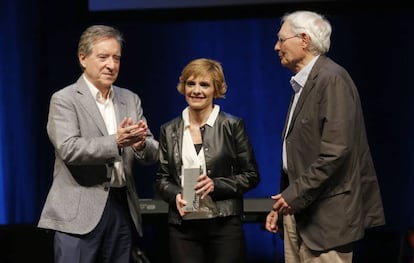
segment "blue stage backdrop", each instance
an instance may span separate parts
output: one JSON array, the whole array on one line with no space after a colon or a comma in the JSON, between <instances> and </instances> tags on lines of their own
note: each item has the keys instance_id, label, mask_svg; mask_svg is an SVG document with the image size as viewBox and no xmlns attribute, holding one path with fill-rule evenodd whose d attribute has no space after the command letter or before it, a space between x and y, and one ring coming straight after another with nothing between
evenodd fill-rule
<instances>
[{"instance_id":1,"label":"blue stage backdrop","mask_svg":"<svg viewBox=\"0 0 414 263\"><path fill-rule=\"evenodd\" d=\"M107 0L88 0L89 11L103 11L126 10L143 10L160 9L183 8L206 7L229 6L251 5L266 4L272 3L275 4L298 3L309 2L313 2L313 0L211 0L205 1L183 0L142 0L138 1L134 0L119 0L115 1ZM323 0L321 2L337 1L335 0Z\"/></svg>"},{"instance_id":2,"label":"blue stage backdrop","mask_svg":"<svg viewBox=\"0 0 414 263\"><path fill-rule=\"evenodd\" d=\"M37 100L34 94L38 93L34 82L35 71L33 42L34 34L33 28L34 24L30 24L33 9L30 1L7 1L7 4L2 3L0 18L0 119L0 224L31 222L37 217L39 196L37 185L37 178L35 166L41 156L37 155L35 151L39 128L36 122L38 114L36 104Z\"/></svg>"}]
</instances>

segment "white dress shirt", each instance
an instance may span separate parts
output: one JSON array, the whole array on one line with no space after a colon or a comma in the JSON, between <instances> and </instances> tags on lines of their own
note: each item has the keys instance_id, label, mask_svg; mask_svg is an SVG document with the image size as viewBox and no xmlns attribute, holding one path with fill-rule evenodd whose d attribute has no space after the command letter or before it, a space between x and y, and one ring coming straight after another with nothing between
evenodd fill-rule
<instances>
[{"instance_id":1,"label":"white dress shirt","mask_svg":"<svg viewBox=\"0 0 414 263\"><path fill-rule=\"evenodd\" d=\"M102 116L106 126L108 134L112 135L117 133L117 124L115 110L113 102L113 91L112 86L109 91L107 99L104 98L102 94L92 83L88 81L86 77L84 76L85 81L87 84L92 94L95 99L97 106ZM124 172L122 168L121 161L114 161L114 168L110 183L111 187L121 187L125 186L125 177Z\"/></svg>"}]
</instances>

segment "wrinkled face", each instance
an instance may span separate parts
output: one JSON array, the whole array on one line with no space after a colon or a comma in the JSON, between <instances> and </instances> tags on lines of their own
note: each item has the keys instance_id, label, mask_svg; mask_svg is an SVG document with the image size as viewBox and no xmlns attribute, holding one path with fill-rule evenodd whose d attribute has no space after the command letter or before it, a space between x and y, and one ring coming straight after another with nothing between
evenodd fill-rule
<instances>
[{"instance_id":1,"label":"wrinkled face","mask_svg":"<svg viewBox=\"0 0 414 263\"><path fill-rule=\"evenodd\" d=\"M297 72L298 65L304 58L306 54L305 50L306 46L304 43L301 35L296 35L291 32L290 27L287 23L283 23L278 33L278 39L274 47L274 49L278 54L282 65L291 70Z\"/></svg>"},{"instance_id":2,"label":"wrinkled face","mask_svg":"<svg viewBox=\"0 0 414 263\"><path fill-rule=\"evenodd\" d=\"M208 108L208 107L213 108L214 88L213 81L211 76L199 76L196 78L192 77L188 78L185 84L185 97L188 104L191 109L196 110L202 110Z\"/></svg>"},{"instance_id":3,"label":"wrinkled face","mask_svg":"<svg viewBox=\"0 0 414 263\"><path fill-rule=\"evenodd\" d=\"M78 56L81 64L84 68L84 73L88 80L93 84L100 90L108 90L117 78L119 72L121 55L121 49L120 45L116 39L112 38L98 40L93 46L91 55L86 56L82 54Z\"/></svg>"}]
</instances>

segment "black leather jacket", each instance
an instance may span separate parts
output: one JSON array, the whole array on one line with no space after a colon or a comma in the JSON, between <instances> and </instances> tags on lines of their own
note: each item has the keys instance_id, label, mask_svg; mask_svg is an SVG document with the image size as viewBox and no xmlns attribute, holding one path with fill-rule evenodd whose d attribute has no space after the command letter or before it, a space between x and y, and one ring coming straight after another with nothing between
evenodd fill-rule
<instances>
[{"instance_id":1,"label":"black leather jacket","mask_svg":"<svg viewBox=\"0 0 414 263\"><path fill-rule=\"evenodd\" d=\"M260 180L257 164L251 143L248 137L244 122L242 119L220 111L215 122L213 127L206 124L201 129L206 166L207 175L214 181L214 191L210 195L218 208L219 216L242 215L243 209L243 194L256 186ZM180 224L182 219L176 208L176 196L181 190L180 182L182 159L181 161L183 129L184 122L180 116L166 123L161 126L159 138L160 164L157 174L156 185L156 190L160 197L169 204L168 221L173 224Z\"/></svg>"}]
</instances>

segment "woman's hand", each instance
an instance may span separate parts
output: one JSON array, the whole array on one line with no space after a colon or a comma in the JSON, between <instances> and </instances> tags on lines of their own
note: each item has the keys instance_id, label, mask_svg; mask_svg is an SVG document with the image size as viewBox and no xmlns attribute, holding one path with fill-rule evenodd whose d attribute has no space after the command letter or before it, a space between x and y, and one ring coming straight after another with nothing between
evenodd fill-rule
<instances>
[{"instance_id":1,"label":"woman's hand","mask_svg":"<svg viewBox=\"0 0 414 263\"><path fill-rule=\"evenodd\" d=\"M204 174L199 176L197 184L195 186L196 193L197 195L201 195L201 199L204 199L209 193L214 192L214 184L213 180L209 177L206 175Z\"/></svg>"},{"instance_id":2,"label":"woman's hand","mask_svg":"<svg viewBox=\"0 0 414 263\"><path fill-rule=\"evenodd\" d=\"M187 203L182 197L182 193L178 193L176 196L176 206L178 211L182 218L185 214L187 214L188 213L184 211L184 207Z\"/></svg>"}]
</instances>

